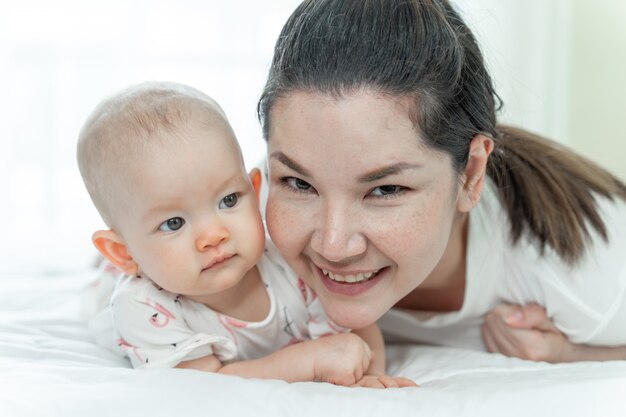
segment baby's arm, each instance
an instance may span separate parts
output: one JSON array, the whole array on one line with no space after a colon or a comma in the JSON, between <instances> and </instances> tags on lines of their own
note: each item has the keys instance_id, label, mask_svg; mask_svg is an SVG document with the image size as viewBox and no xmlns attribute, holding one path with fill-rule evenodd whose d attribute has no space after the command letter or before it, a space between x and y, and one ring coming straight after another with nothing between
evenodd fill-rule
<instances>
[{"instance_id":1,"label":"baby's arm","mask_svg":"<svg viewBox=\"0 0 626 417\"><path fill-rule=\"evenodd\" d=\"M112 299L111 310L116 341L135 368L159 368L177 366L253 378L281 379L289 382L304 381L320 381L349 386L360 380L370 365L371 349L359 336L348 333L337 334L292 345L259 359L227 363L238 355L236 347L226 335L212 334L197 333L190 328L175 299L168 293L160 291L147 280L129 277L117 287ZM184 360L190 354L199 359ZM218 358L225 359L223 364Z\"/></svg>"},{"instance_id":2,"label":"baby's arm","mask_svg":"<svg viewBox=\"0 0 626 417\"><path fill-rule=\"evenodd\" d=\"M289 382L314 381L328 382L339 385L350 386L355 384L361 379L370 365L371 351L368 345L359 337L353 334L344 333L307 341L288 346L267 356L254 360L241 361L227 364L223 364L213 355L180 363L177 368L189 368L250 378L279 379Z\"/></svg>"},{"instance_id":3,"label":"baby's arm","mask_svg":"<svg viewBox=\"0 0 626 417\"><path fill-rule=\"evenodd\" d=\"M376 388L409 387L413 387L417 386L414 381L401 377L394 377L386 375L386 364L384 340L380 329L376 323L374 323L364 328L352 331L352 333L359 335L369 346L372 351L372 357L369 368L363 378L354 385Z\"/></svg>"}]
</instances>

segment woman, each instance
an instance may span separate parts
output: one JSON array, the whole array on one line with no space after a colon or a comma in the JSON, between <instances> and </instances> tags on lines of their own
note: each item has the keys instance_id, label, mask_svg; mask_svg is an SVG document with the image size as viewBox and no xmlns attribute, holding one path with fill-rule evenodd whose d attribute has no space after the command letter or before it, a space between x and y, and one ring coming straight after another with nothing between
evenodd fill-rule
<instances>
[{"instance_id":1,"label":"woman","mask_svg":"<svg viewBox=\"0 0 626 417\"><path fill-rule=\"evenodd\" d=\"M269 192L266 216L270 235L289 263L317 293L331 318L345 327L360 328L379 320L390 339L482 349L534 360L559 361L626 359L626 209L626 186L609 173L560 146L521 130L497 125L495 113L500 104L473 35L447 0L306 0L296 9L282 30L258 111L268 145Z\"/></svg>"}]
</instances>

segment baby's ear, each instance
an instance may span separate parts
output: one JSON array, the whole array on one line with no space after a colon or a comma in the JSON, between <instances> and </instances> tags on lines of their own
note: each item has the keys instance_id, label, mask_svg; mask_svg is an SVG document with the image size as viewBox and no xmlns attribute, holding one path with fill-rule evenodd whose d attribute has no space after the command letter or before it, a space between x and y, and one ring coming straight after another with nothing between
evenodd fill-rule
<instances>
[{"instance_id":1,"label":"baby's ear","mask_svg":"<svg viewBox=\"0 0 626 417\"><path fill-rule=\"evenodd\" d=\"M138 271L138 266L131 256L127 253L127 247L120 235L112 230L98 230L92 236L92 241L101 254L110 262L128 275L135 275Z\"/></svg>"},{"instance_id":2,"label":"baby's ear","mask_svg":"<svg viewBox=\"0 0 626 417\"><path fill-rule=\"evenodd\" d=\"M260 198L260 194L262 177L260 170L258 168L254 168L250 171L249 176L256 193L257 199L258 202Z\"/></svg>"}]
</instances>

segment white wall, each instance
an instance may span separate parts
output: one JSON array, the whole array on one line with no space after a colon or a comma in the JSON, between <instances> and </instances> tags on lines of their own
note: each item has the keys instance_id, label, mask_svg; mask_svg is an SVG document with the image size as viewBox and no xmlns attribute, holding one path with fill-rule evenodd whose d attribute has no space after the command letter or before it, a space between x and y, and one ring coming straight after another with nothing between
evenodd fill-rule
<instances>
[{"instance_id":1,"label":"white wall","mask_svg":"<svg viewBox=\"0 0 626 417\"><path fill-rule=\"evenodd\" d=\"M617 0L455 0L476 33L495 80L496 87L506 103L500 118L504 122L521 126L561 142L595 161L626 181L626 130L623 124L626 120L626 43L626 1Z\"/></svg>"},{"instance_id":2,"label":"white wall","mask_svg":"<svg viewBox=\"0 0 626 417\"><path fill-rule=\"evenodd\" d=\"M570 79L569 86L571 100L568 108L569 124L568 136L572 147L610 170L626 182L626 102L626 22L626 3L622 0L574 0L573 24L574 30L571 42Z\"/></svg>"},{"instance_id":3,"label":"white wall","mask_svg":"<svg viewBox=\"0 0 626 417\"><path fill-rule=\"evenodd\" d=\"M569 39L571 27L571 5L569 0L454 0L477 37L494 80L496 89L505 104L499 116L499 121L520 126L562 142L567 142L567 119Z\"/></svg>"},{"instance_id":4,"label":"white wall","mask_svg":"<svg viewBox=\"0 0 626 417\"><path fill-rule=\"evenodd\" d=\"M52 268L80 267L92 261L94 251L90 239L91 233L102 224L83 187L75 160L76 136L86 116L101 99L133 83L148 80L168 80L184 82L199 88L216 98L228 115L243 148L246 162L251 166L262 157L264 147L255 113L256 103L264 82L274 43L285 20L297 4L298 0L274 0L270 2L251 0L182 0L175 2L164 0L109 0L105 1L63 0L0 0L0 123L1 129L0 176L2 183L0 214L3 224L0 242L0 270L27 268L34 264Z\"/></svg>"}]
</instances>

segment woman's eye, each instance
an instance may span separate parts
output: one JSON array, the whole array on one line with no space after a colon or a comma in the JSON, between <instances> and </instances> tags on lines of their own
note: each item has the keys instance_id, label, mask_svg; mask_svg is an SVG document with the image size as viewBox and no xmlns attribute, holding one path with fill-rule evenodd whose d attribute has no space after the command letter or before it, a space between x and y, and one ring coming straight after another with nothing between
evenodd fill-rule
<instances>
[{"instance_id":1,"label":"woman's eye","mask_svg":"<svg viewBox=\"0 0 626 417\"><path fill-rule=\"evenodd\" d=\"M374 188L368 195L378 198L387 198L396 196L406 191L406 187L395 185L385 185Z\"/></svg>"},{"instance_id":2,"label":"woman's eye","mask_svg":"<svg viewBox=\"0 0 626 417\"><path fill-rule=\"evenodd\" d=\"M286 177L281 179L281 182L287 186L295 191L306 192L312 189L311 185L305 181L295 177Z\"/></svg>"},{"instance_id":3,"label":"woman's eye","mask_svg":"<svg viewBox=\"0 0 626 417\"><path fill-rule=\"evenodd\" d=\"M238 201L238 197L237 193L233 193L228 195L222 199L219 205L220 210L221 209L234 207L237 203Z\"/></svg>"},{"instance_id":4,"label":"woman's eye","mask_svg":"<svg viewBox=\"0 0 626 417\"><path fill-rule=\"evenodd\" d=\"M180 229L185 223L184 219L180 217L174 217L169 219L164 222L159 226L159 230L167 232L175 231Z\"/></svg>"}]
</instances>

